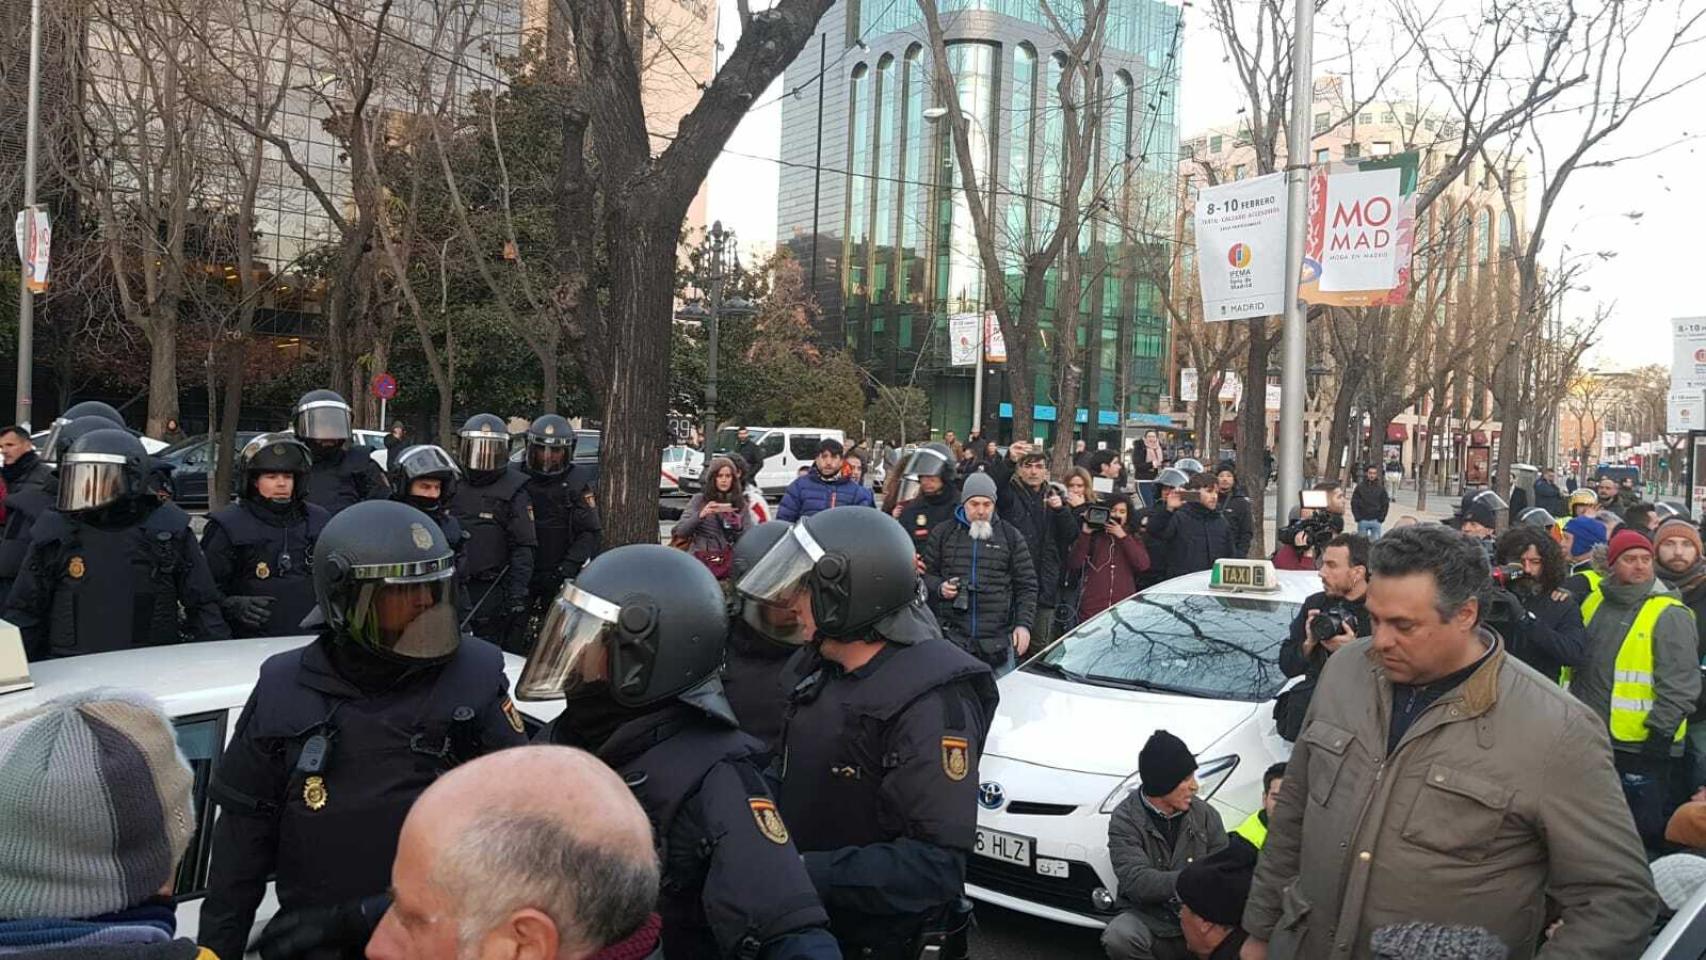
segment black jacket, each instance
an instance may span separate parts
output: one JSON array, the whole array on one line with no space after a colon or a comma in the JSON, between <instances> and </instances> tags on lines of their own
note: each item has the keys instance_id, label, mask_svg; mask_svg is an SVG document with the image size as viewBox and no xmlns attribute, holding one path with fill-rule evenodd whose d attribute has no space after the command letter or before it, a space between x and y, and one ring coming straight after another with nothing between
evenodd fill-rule
<instances>
[{"instance_id":1,"label":"black jacket","mask_svg":"<svg viewBox=\"0 0 1706 960\"><path fill-rule=\"evenodd\" d=\"M1232 492L1221 499L1217 509L1225 518L1231 532L1236 557L1247 557L1254 539L1255 509L1251 498L1246 495L1241 488L1235 488Z\"/></svg>"},{"instance_id":2,"label":"black jacket","mask_svg":"<svg viewBox=\"0 0 1706 960\"><path fill-rule=\"evenodd\" d=\"M1391 502L1390 495L1381 481L1370 482L1364 479L1355 486L1351 499L1351 512L1357 521L1376 521L1384 523L1389 513Z\"/></svg>"},{"instance_id":3,"label":"black jacket","mask_svg":"<svg viewBox=\"0 0 1706 960\"><path fill-rule=\"evenodd\" d=\"M34 490L53 495L57 493L57 478L53 471L38 455L35 451L31 450L14 462L0 467L0 477L4 478L8 499L26 490Z\"/></svg>"},{"instance_id":4,"label":"black jacket","mask_svg":"<svg viewBox=\"0 0 1706 960\"><path fill-rule=\"evenodd\" d=\"M1288 677L1304 677L1303 681L1284 693L1276 702L1274 712L1277 730L1286 740L1294 740L1300 730L1320 674L1332 653L1317 645L1306 655L1303 650L1310 613L1339 606L1349 613L1356 624L1356 634L1359 638L1372 635L1372 621L1362 600L1350 600L1330 595L1322 591L1306 599L1290 626L1287 639L1282 645L1279 656L1280 669Z\"/></svg>"},{"instance_id":5,"label":"black jacket","mask_svg":"<svg viewBox=\"0 0 1706 960\"><path fill-rule=\"evenodd\" d=\"M1175 577L1212 568L1216 559L1238 557L1230 523L1220 512L1197 503L1188 503L1171 512L1162 505L1149 519L1148 532L1166 558L1165 568L1168 576Z\"/></svg>"},{"instance_id":6,"label":"black jacket","mask_svg":"<svg viewBox=\"0 0 1706 960\"><path fill-rule=\"evenodd\" d=\"M966 650L987 659L999 653L1003 659L1014 627L1034 628L1037 606L1038 580L1028 546L1015 526L999 518L992 521L993 537L985 541L972 540L962 508L951 521L938 526L931 533L923 552L925 585L943 632ZM957 609L959 602L943 599L940 591L943 581L958 577L960 594L966 598L965 609Z\"/></svg>"},{"instance_id":7,"label":"black jacket","mask_svg":"<svg viewBox=\"0 0 1706 960\"><path fill-rule=\"evenodd\" d=\"M941 524L952 520L958 509L958 490L953 483L945 483L940 491L934 496L922 494L902 505L898 520L911 538L916 552L921 554L932 531Z\"/></svg>"},{"instance_id":8,"label":"black jacket","mask_svg":"<svg viewBox=\"0 0 1706 960\"><path fill-rule=\"evenodd\" d=\"M1524 589L1509 591L1520 604L1520 612L1506 600L1501 604L1496 598L1489 606L1486 623L1505 639L1508 652L1550 679L1558 679L1561 668L1579 666L1586 660L1589 650L1589 641L1579 604L1572 594L1561 587L1545 594Z\"/></svg>"},{"instance_id":9,"label":"black jacket","mask_svg":"<svg viewBox=\"0 0 1706 960\"><path fill-rule=\"evenodd\" d=\"M1567 512L1565 500L1557 485L1543 478L1538 478L1534 484L1534 494L1535 506L1547 510L1555 516L1564 516Z\"/></svg>"},{"instance_id":10,"label":"black jacket","mask_svg":"<svg viewBox=\"0 0 1706 960\"><path fill-rule=\"evenodd\" d=\"M1036 492L1028 489L1015 477L1004 483L997 478L997 516L1018 529L1029 548L1038 586L1037 603L1052 610L1058 599L1058 589L1067 552L1076 541L1078 529L1071 509L1064 504L1057 510L1049 509L1045 502L1048 491L1046 486Z\"/></svg>"}]
</instances>

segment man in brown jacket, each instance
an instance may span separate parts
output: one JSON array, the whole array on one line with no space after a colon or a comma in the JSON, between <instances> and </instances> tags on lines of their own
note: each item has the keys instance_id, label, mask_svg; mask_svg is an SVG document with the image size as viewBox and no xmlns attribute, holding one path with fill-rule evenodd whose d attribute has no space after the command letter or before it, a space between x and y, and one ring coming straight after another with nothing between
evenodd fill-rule
<instances>
[{"instance_id":1,"label":"man in brown jacket","mask_svg":"<svg viewBox=\"0 0 1706 960\"><path fill-rule=\"evenodd\" d=\"M1374 544L1368 604L1374 636L1349 644L1328 660L1286 774L1244 917L1246 959L1360 960L1371 957L1370 934L1386 924L1419 921L1483 927L1502 939L1514 960L1534 957L1550 896L1563 918L1541 953L1546 960L1635 957L1642 951L1659 904L1613 765L1605 725L1555 684L1505 653L1496 635L1479 626L1479 594L1489 583L1489 566L1478 544L1446 528L1429 525L1395 531Z\"/></svg>"}]
</instances>

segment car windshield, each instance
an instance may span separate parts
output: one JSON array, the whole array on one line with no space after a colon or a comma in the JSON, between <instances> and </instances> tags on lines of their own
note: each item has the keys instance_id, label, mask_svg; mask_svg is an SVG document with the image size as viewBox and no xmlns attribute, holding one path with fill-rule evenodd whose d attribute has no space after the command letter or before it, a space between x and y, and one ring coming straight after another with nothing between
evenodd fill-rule
<instances>
[{"instance_id":1,"label":"car windshield","mask_svg":"<svg viewBox=\"0 0 1706 960\"><path fill-rule=\"evenodd\" d=\"M1262 702L1275 696L1286 679L1278 666L1278 653L1296 611L1295 603L1244 596L1161 593L1138 594L1095 617L1055 644L1023 669L1097 685L1121 688L1159 690L1206 698Z\"/></svg>"}]
</instances>

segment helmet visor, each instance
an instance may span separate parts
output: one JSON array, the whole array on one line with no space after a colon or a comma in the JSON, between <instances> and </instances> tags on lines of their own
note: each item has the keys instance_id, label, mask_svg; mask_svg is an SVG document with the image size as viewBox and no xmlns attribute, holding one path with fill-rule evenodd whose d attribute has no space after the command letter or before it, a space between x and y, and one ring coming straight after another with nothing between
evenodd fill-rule
<instances>
[{"instance_id":1,"label":"helmet visor","mask_svg":"<svg viewBox=\"0 0 1706 960\"><path fill-rule=\"evenodd\" d=\"M1555 521L1550 512L1543 508L1529 508L1521 515L1520 520L1523 524L1544 528L1555 526Z\"/></svg>"},{"instance_id":2,"label":"helmet visor","mask_svg":"<svg viewBox=\"0 0 1706 960\"><path fill-rule=\"evenodd\" d=\"M779 540L752 568L737 584L737 590L745 597L763 603L783 603L791 601L797 591L803 587L808 576L826 552L802 525L795 525L788 535Z\"/></svg>"},{"instance_id":3,"label":"helmet visor","mask_svg":"<svg viewBox=\"0 0 1706 960\"><path fill-rule=\"evenodd\" d=\"M898 501L904 503L918 498L922 492L921 481L915 477L905 477L899 481Z\"/></svg>"},{"instance_id":4,"label":"helmet visor","mask_svg":"<svg viewBox=\"0 0 1706 960\"><path fill-rule=\"evenodd\" d=\"M125 496L126 488L124 458L118 455L96 454L71 455L60 468L57 508L62 512L71 513L96 509L116 502Z\"/></svg>"},{"instance_id":5,"label":"helmet visor","mask_svg":"<svg viewBox=\"0 0 1706 960\"><path fill-rule=\"evenodd\" d=\"M296 411L294 427L297 435L305 440L348 440L351 435L351 424L350 411L347 405L330 400L310 402Z\"/></svg>"},{"instance_id":6,"label":"helmet visor","mask_svg":"<svg viewBox=\"0 0 1706 960\"><path fill-rule=\"evenodd\" d=\"M1472 502L1480 508L1496 511L1509 509L1507 502L1495 492L1488 490L1479 493L1474 497Z\"/></svg>"},{"instance_id":7,"label":"helmet visor","mask_svg":"<svg viewBox=\"0 0 1706 960\"><path fill-rule=\"evenodd\" d=\"M581 590L571 583L564 586L548 611L516 685L515 695L522 700L544 700L568 698L585 686L608 676L608 654L602 639L616 626L621 606Z\"/></svg>"},{"instance_id":8,"label":"helmet visor","mask_svg":"<svg viewBox=\"0 0 1706 960\"><path fill-rule=\"evenodd\" d=\"M387 577L361 582L349 613L349 633L359 642L402 659L429 662L439 661L454 653L460 641L460 630L454 606L454 566L446 565L443 569L412 576Z\"/></svg>"},{"instance_id":9,"label":"helmet visor","mask_svg":"<svg viewBox=\"0 0 1706 960\"><path fill-rule=\"evenodd\" d=\"M902 464L901 475L907 478L915 478L923 476L941 476L943 471L948 466L947 460L939 451L921 448L913 452Z\"/></svg>"},{"instance_id":10,"label":"helmet visor","mask_svg":"<svg viewBox=\"0 0 1706 960\"><path fill-rule=\"evenodd\" d=\"M465 469L472 471L495 471L503 468L508 463L509 442L506 436L484 433L462 434L459 441L459 454Z\"/></svg>"},{"instance_id":11,"label":"helmet visor","mask_svg":"<svg viewBox=\"0 0 1706 960\"><path fill-rule=\"evenodd\" d=\"M551 475L560 474L567 471L570 460L570 451L567 446L542 443L530 439L527 449L527 464L530 470L541 475Z\"/></svg>"},{"instance_id":12,"label":"helmet visor","mask_svg":"<svg viewBox=\"0 0 1706 960\"><path fill-rule=\"evenodd\" d=\"M69 424L70 420L62 417L54 420L50 426L48 433L38 452L39 459L49 463L56 463L59 455L59 448L61 444L65 426Z\"/></svg>"},{"instance_id":13,"label":"helmet visor","mask_svg":"<svg viewBox=\"0 0 1706 960\"><path fill-rule=\"evenodd\" d=\"M406 477L412 480L422 477L453 478L459 474L459 469L449 455L440 447L433 445L416 445L401 451L397 456L397 465Z\"/></svg>"},{"instance_id":14,"label":"helmet visor","mask_svg":"<svg viewBox=\"0 0 1706 960\"><path fill-rule=\"evenodd\" d=\"M1177 461L1174 466L1179 470L1188 475L1193 476L1204 472L1205 468L1199 460L1192 458L1184 458Z\"/></svg>"}]
</instances>

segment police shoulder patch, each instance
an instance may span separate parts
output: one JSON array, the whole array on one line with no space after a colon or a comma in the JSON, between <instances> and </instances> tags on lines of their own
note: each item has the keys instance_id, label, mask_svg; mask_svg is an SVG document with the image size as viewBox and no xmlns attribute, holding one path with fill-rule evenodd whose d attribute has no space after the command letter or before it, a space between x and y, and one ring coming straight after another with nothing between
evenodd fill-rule
<instances>
[{"instance_id":1,"label":"police shoulder patch","mask_svg":"<svg viewBox=\"0 0 1706 960\"><path fill-rule=\"evenodd\" d=\"M86 565L84 559L80 556L72 556L67 565L67 573L70 578L75 579L80 579L86 574Z\"/></svg>"},{"instance_id":2,"label":"police shoulder patch","mask_svg":"<svg viewBox=\"0 0 1706 960\"><path fill-rule=\"evenodd\" d=\"M500 707L509 724L517 734L524 732L524 725L522 719L511 698L506 694L502 699Z\"/></svg>"},{"instance_id":3,"label":"police shoulder patch","mask_svg":"<svg viewBox=\"0 0 1706 960\"><path fill-rule=\"evenodd\" d=\"M781 845L788 843L790 836L774 802L767 797L751 797L748 803L760 832L766 839L776 844Z\"/></svg>"},{"instance_id":4,"label":"police shoulder patch","mask_svg":"<svg viewBox=\"0 0 1706 960\"><path fill-rule=\"evenodd\" d=\"M964 780L969 770L968 742L965 738L944 736L941 740L942 762L944 772L949 779L956 782Z\"/></svg>"}]
</instances>

